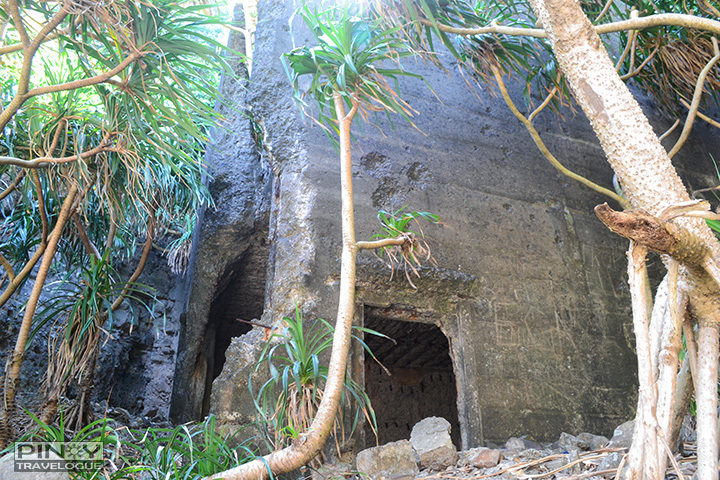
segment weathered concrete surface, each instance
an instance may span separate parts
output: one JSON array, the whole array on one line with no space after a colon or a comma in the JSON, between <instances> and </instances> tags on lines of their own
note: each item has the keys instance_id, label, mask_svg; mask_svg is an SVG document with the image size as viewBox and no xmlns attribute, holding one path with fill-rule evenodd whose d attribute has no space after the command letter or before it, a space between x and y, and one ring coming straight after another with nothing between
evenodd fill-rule
<instances>
[{"instance_id":1,"label":"weathered concrete surface","mask_svg":"<svg viewBox=\"0 0 720 480\"><path fill-rule=\"evenodd\" d=\"M434 212L444 218L441 226L423 226L438 266L423 268L415 291L400 274L390 281L387 268L369 253L360 253L357 303L407 312L406 320L436 323L448 337L458 387L458 409L463 449L525 433L537 440L557 438L562 431L606 434L633 415L636 393L635 364L625 269L625 242L608 231L594 216L592 208L606 199L561 175L541 156L526 131L498 98L471 95L461 77L407 61L407 69L424 74L440 99L435 98L419 80L401 81L401 94L420 114L414 119L419 131L396 120L394 132L383 118L373 119L377 128L356 122L353 168L357 239L367 239L377 230L377 209L395 210L407 204L411 210ZM260 2L254 70L246 100L263 132L263 155L273 172L269 263L264 321L270 324L291 312L296 301L305 309L306 317L334 319L340 270L339 171L337 155L319 127L299 117L279 56L293 47L287 23L293 8L292 1ZM585 117L564 110L564 121L545 111L534 122L552 152L570 169L602 185L611 186L612 173ZM716 184L706 147L695 138L678 161L691 188ZM362 349L355 349L352 365L355 378L362 383ZM293 25L296 46L308 40L298 17ZM661 133L669 122L648 111ZM187 328L197 329L196 320L186 321ZM191 361L177 372L189 374ZM197 347L184 355L191 360Z\"/></svg>"},{"instance_id":2,"label":"weathered concrete surface","mask_svg":"<svg viewBox=\"0 0 720 480\"><path fill-rule=\"evenodd\" d=\"M210 313L213 300L227 287L239 265L256 249L262 251L266 240L269 195L268 170L257 150L251 121L246 106L247 81L224 79L221 84L221 92L226 105L220 108L227 118L227 124L214 133L215 144L206 156L212 178L209 187L217 207L201 212L201 225L194 240L187 289L185 311L181 318L182 329L179 342L171 409L171 417L178 422L201 418L208 411L210 391L216 359L215 345L219 336L231 334L219 330L216 325L210 324ZM245 66L238 58L230 58L238 79L246 78ZM244 51L244 37L236 34L230 44L237 51Z\"/></svg>"},{"instance_id":3,"label":"weathered concrete surface","mask_svg":"<svg viewBox=\"0 0 720 480\"><path fill-rule=\"evenodd\" d=\"M216 415L217 420L220 424L229 425L246 425L252 423L255 419L255 413L252 393L248 387L249 379L253 385L253 390L256 395L265 380L266 368L255 371L255 364L260 355L263 344L262 333L258 330L254 330L246 335L234 338L226 352L227 360L220 376L215 379L211 396L210 413Z\"/></svg>"}]
</instances>

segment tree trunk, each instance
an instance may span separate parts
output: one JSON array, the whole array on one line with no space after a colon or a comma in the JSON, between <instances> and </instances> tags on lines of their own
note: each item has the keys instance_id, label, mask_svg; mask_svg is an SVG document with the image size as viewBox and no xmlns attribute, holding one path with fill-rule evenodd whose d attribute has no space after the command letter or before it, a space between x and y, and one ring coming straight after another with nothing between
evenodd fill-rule
<instances>
[{"instance_id":1,"label":"tree trunk","mask_svg":"<svg viewBox=\"0 0 720 480\"><path fill-rule=\"evenodd\" d=\"M342 208L342 245L340 295L327 380L321 402L311 425L291 446L227 471L210 476L206 480L258 480L268 478L271 470L273 476L292 471L306 464L320 452L328 438L337 413L344 382L350 344L352 323L355 307L355 279L357 247L355 240L351 161L350 128L358 106L354 104L352 109L346 114L342 97L335 93L334 100L337 117L340 123L341 186Z\"/></svg>"},{"instance_id":2,"label":"tree trunk","mask_svg":"<svg viewBox=\"0 0 720 480\"><path fill-rule=\"evenodd\" d=\"M9 360L7 377L4 383L4 404L0 410L0 448L5 448L12 439L12 431L11 422L15 407L15 400L16 394L19 389L20 377L20 371L23 361L28 336L43 287L63 230L70 216L73 204L78 191L78 186L74 183L68 192L61 209L55 227L50 236L27 304L14 350Z\"/></svg>"},{"instance_id":3,"label":"tree trunk","mask_svg":"<svg viewBox=\"0 0 720 480\"><path fill-rule=\"evenodd\" d=\"M689 197L667 154L635 99L619 77L597 34L576 0L531 0L531 4L548 36L559 64L579 104L591 123L595 133L632 206L643 209L656 217L666 207L688 201ZM700 374L706 384L697 381L698 390L703 389L707 392L708 402L711 395L717 396L717 352L709 340L713 335L717 346L717 327L706 333L708 355L714 357L705 361L706 372ZM700 291L709 290L717 291L717 285L706 275L699 275L695 271L687 273L689 288L688 292L690 309L697 304L706 304ZM705 223L699 219L682 218L675 221L699 237L711 250L714 258L719 258L720 246ZM715 443L706 447L705 455L710 455L710 459L698 466L702 469L715 469L715 476L698 471L700 478L717 479L717 452L716 434L698 432L698 443L701 437ZM650 477L640 473L640 465L632 463L636 456L630 458L629 478L640 474L645 478L664 478L664 471L653 471ZM716 430L715 425L717 414L708 410L707 415L713 415L715 420L707 425L699 424L699 429ZM713 313L717 319L720 310L714 303ZM657 434L669 438L672 433L658 431ZM711 372L706 362L714 362L715 369ZM640 384L641 392L653 386ZM645 339L637 338L638 343Z\"/></svg>"}]
</instances>

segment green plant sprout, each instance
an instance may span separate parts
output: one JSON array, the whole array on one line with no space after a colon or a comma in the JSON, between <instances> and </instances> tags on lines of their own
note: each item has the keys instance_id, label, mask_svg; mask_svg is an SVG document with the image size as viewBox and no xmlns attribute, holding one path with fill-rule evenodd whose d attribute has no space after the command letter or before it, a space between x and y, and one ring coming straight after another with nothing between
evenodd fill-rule
<instances>
[{"instance_id":1,"label":"green plant sprout","mask_svg":"<svg viewBox=\"0 0 720 480\"><path fill-rule=\"evenodd\" d=\"M391 280L393 277L396 264L402 264L406 278L411 286L416 289L410 277L408 267L418 277L420 276L417 268L421 267L422 260L436 264L428 244L424 239L425 236L419 221L420 219L437 224L442 220L439 216L428 212L406 212L407 205L393 212L389 212L385 210L380 210L377 217L381 225L380 231L371 237L375 239L385 239L402 237L408 240L400 245L390 245L381 248L379 255L373 251L375 255L386 263L391 270ZM417 226L417 231L410 230L413 223ZM387 256L387 260L382 259L383 254Z\"/></svg>"},{"instance_id":2,"label":"green plant sprout","mask_svg":"<svg viewBox=\"0 0 720 480\"><path fill-rule=\"evenodd\" d=\"M303 323L303 314L297 305L294 318L284 318L273 327L273 333L265 346L255 367L255 372L266 363L270 372L270 377L259 389L254 398L258 425L272 449L278 450L298 438L300 433L308 428L317 410L327 378L328 368L320 363L320 356L331 347L334 328L330 323L322 319L317 319L307 329ZM354 434L362 414L366 418L377 438L377 426L375 414L370 400L362 386L346 375L343 385L340 413L333 425L337 449ZM349 409L354 412L348 436L344 429L347 419L342 415ZM382 333L354 325L353 330L386 338ZM358 335L352 335L371 357L377 361L367 345ZM249 385L252 393L252 376ZM281 341L276 344L273 339ZM281 328L283 322L286 326Z\"/></svg>"}]
</instances>

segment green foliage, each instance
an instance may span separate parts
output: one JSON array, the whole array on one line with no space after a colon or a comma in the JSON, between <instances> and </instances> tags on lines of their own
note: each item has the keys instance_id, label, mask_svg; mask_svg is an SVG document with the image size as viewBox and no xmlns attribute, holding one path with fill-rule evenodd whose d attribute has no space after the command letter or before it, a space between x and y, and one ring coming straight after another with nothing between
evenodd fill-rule
<instances>
[{"instance_id":1,"label":"green foliage","mask_svg":"<svg viewBox=\"0 0 720 480\"><path fill-rule=\"evenodd\" d=\"M144 236L150 216L157 221L160 231L192 228L193 222L176 221L194 213L201 203L211 201L204 185L202 159L209 129L219 120L213 109L218 82L218 75L206 75L211 69L231 71L220 54L220 46L212 37L212 28L218 28L222 19L205 16L201 11L207 7L166 0L93 5L91 14L69 17L60 27L67 33L43 44L36 56L30 88L58 86L58 90L29 98L3 130L0 155L30 160L47 156L70 160L41 170L44 194L55 198L46 200L51 217L59 205L67 182L77 182L86 193L80 210L92 217L90 239L98 245L104 245L111 223L116 223L118 235L109 246L121 248L117 258L129 258L135 249L135 238ZM25 194L6 198L11 215L4 215L4 229L13 234L3 236L1 250L14 258L23 258L37 240L39 220L34 205L39 201L32 188L21 187ZM0 101L8 106L19 87L22 55L20 51L2 56L4 69L0 75ZM59 5L28 1L21 10L26 19L37 13L47 17ZM84 85L86 81L112 70L132 55L139 57L106 82ZM73 263L78 260L78 242L62 242L61 252ZM0 168L0 179L12 179L19 170L16 166L4 164ZM101 152L79 161L71 157L104 146ZM11 24L6 41L11 44L20 40ZM17 225L23 226L20 234L14 231ZM50 149L56 135L58 144Z\"/></svg>"},{"instance_id":2,"label":"green foliage","mask_svg":"<svg viewBox=\"0 0 720 480\"><path fill-rule=\"evenodd\" d=\"M404 233L413 233L417 235L424 236L418 220L422 219L432 223L439 223L441 219L439 216L428 212L406 212L407 205L393 212L389 212L384 210L379 210L378 215L378 219L381 225L381 231L373 236L373 238L390 238L395 237ZM413 221L418 228L417 232L410 229Z\"/></svg>"},{"instance_id":3,"label":"green foliage","mask_svg":"<svg viewBox=\"0 0 720 480\"><path fill-rule=\"evenodd\" d=\"M521 29L536 29L537 27L529 2L511 0L499 2L482 0L476 1L454 0L445 1L431 0L394 0L389 2L381 1L373 2L371 13L385 28L397 27L407 46L437 65L444 67L438 54L435 39L439 39L468 74L483 87L494 88L494 80L490 69L495 66L508 75L516 74L525 81L524 98L528 105L533 103L533 95L546 95L555 87L560 94L554 97L551 105L557 108L571 95L563 79L549 43L546 39L522 36L500 35L485 33L473 35L458 35L446 33L440 26L467 28L485 27L494 24ZM407 25L408 19L412 20L412 25Z\"/></svg>"},{"instance_id":4,"label":"green foliage","mask_svg":"<svg viewBox=\"0 0 720 480\"><path fill-rule=\"evenodd\" d=\"M96 420L77 432L68 429L60 415L58 425L47 425L31 415L37 427L18 441L25 442L100 442L103 448L103 464L99 470L71 472L72 478L80 480L115 480L140 478L158 480L194 480L227 470L255 458L255 452L237 438L240 431L230 434L217 430L215 417L211 415L202 423L191 425L183 425L172 428L151 428L140 431L133 431L124 427L118 428L112 420L105 418Z\"/></svg>"},{"instance_id":5,"label":"green foliage","mask_svg":"<svg viewBox=\"0 0 720 480\"><path fill-rule=\"evenodd\" d=\"M84 383L83 389L90 389L100 340L113 326L113 311L125 297L138 301L152 313L152 294L133 282L121 281L113 268L134 257L139 242L165 241L171 265L176 272L185 269L197 209L212 201L205 185L204 151L210 129L221 120L214 110L220 73L233 74L220 52L224 48L213 37L224 20L204 14L208 7L189 1L157 0L114 3L30 1L5 5L6 21L0 41L0 186L0 261L6 271L0 282L0 288L6 288L0 307L18 287L12 274L31 270L28 259L38 259L51 238L58 238L59 262L54 264L55 272L70 272L59 293L44 305L38 318L24 317L21 331L32 329L31 340L48 321L56 324L59 334L51 344L55 357L47 373L49 405L55 404L70 380ZM28 300L26 312L35 312L36 295ZM73 203L65 202L69 192L78 192ZM138 273L147 258L141 257ZM67 215L59 216L63 204Z\"/></svg>"},{"instance_id":6,"label":"green foliage","mask_svg":"<svg viewBox=\"0 0 720 480\"><path fill-rule=\"evenodd\" d=\"M300 308L296 307L295 318L285 318L277 324L255 367L255 373L264 365L268 366L270 377L254 394L251 377L249 386L254 398L257 416L257 424L273 449L282 448L308 428L313 419L323 393L323 389L327 379L328 367L321 364L320 356L332 346L334 327L323 319L318 319L306 328ZM348 419L350 428L349 436L354 433L362 414L370 422L372 429L376 431L376 417L369 398L359 384L346 375L343 386L340 413L334 428L336 441L345 440L345 432L347 407L355 410L352 419ZM355 331L387 337L372 330L355 326ZM371 357L375 358L363 340L357 336L353 336ZM283 321L288 325L278 332Z\"/></svg>"},{"instance_id":7,"label":"green foliage","mask_svg":"<svg viewBox=\"0 0 720 480\"><path fill-rule=\"evenodd\" d=\"M393 212L379 210L378 219L381 225L380 231L373 235L372 239L388 239L401 237L405 240L403 244L381 247L379 258L387 258L386 262L391 271L391 279L394 274L396 264L402 264L406 278L412 287L416 288L411 279L409 269L419 278L419 273L416 269L422 266L422 260L434 262L429 245L424 239L424 233L418 220L423 220L433 223L440 223L441 217L428 212L406 212L407 205ZM417 230L412 230L411 226L416 226Z\"/></svg>"},{"instance_id":8,"label":"green foliage","mask_svg":"<svg viewBox=\"0 0 720 480\"><path fill-rule=\"evenodd\" d=\"M348 107L357 102L362 118L366 119L370 111L396 112L410 122L413 111L409 105L399 97L387 81L395 81L402 76L421 77L405 71L400 64L400 59L414 55L398 37L400 27L382 29L380 20L369 20L364 14L361 5L349 1L323 10L305 4L297 10L316 39L317 46L301 46L283 55L284 64L293 86L296 99L301 106L305 106L304 97L309 96L319 108L318 122L327 129L337 131L333 95L339 93ZM300 83L300 78L307 75L311 76L310 83L303 92Z\"/></svg>"}]
</instances>

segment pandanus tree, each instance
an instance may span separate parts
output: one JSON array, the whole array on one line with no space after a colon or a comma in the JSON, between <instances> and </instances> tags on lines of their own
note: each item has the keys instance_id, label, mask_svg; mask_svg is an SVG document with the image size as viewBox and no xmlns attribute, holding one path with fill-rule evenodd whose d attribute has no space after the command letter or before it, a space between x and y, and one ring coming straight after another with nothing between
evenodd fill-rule
<instances>
[{"instance_id":1,"label":"pandanus tree","mask_svg":"<svg viewBox=\"0 0 720 480\"><path fill-rule=\"evenodd\" d=\"M331 354L322 397L310 426L299 434L289 446L261 458L207 478L218 479L258 479L291 471L305 465L317 455L326 443L335 421L345 378L355 304L356 257L360 250L399 247L403 261L416 261L426 247L406 228L393 228L393 222L385 221L383 238L367 241L356 241L355 232L352 179L351 126L357 114L366 119L370 112L396 112L409 121L413 111L388 83L402 76L413 75L403 70L398 60L411 54L397 38L398 28L381 29L379 21L362 18L360 9L348 2L323 10L304 5L299 12L317 42L315 46L302 46L285 55L285 60L297 99L326 131L339 148L341 196L342 245L339 300L332 342Z\"/></svg>"},{"instance_id":2,"label":"pandanus tree","mask_svg":"<svg viewBox=\"0 0 720 480\"><path fill-rule=\"evenodd\" d=\"M399 52L413 51L439 64L433 50L438 38L475 80L497 86L513 114L523 123L548 161L561 172L606 195L626 211L620 213L602 205L596 213L614 231L630 238L629 269L638 358L640 390L634 438L622 478L663 479L679 418L686 412L678 390L694 383L697 402L699 479L718 479L717 406L718 326L720 315L720 275L716 262L720 260L720 245L702 218L711 216L705 203L692 200L670 160L682 147L697 118L720 128L707 109L717 105L717 62L720 57L716 37L720 34L719 9L707 0L676 2L633 0L507 0L498 2L453 0L390 0L372 2L369 15L378 32ZM570 172L543 142L532 121L546 106L555 107L572 98L587 116L614 172L622 194ZM293 63L313 73L311 93L321 92L321 103L327 110L333 98L336 130L340 133L342 159L349 160L349 125L355 112L361 111L362 98L347 87L346 77L357 78L358 64L338 64L339 58L353 59L351 51L335 52L334 69L315 60L325 45L327 27L311 23L321 47L301 49L310 59ZM671 113L679 116L674 128L658 137L625 83L631 80L654 96ZM330 423L317 423L292 453L270 458L266 467L275 472L311 459ZM502 77L512 73L527 80L526 97L530 105L532 91L542 96L536 108L527 116L510 99ZM644 265L647 249L662 253L669 272L652 301L648 294ZM355 242L349 230L344 230L343 270L354 264ZM262 475L259 465L253 470L230 471L224 478L253 478ZM344 369L346 355L335 345L332 361ZM668 149L662 143L681 122L684 127ZM683 368L678 367L683 332L688 351ZM350 301L352 285L344 283L341 305ZM351 210L343 199L344 224L351 225ZM374 85L381 85L380 70L369 70ZM334 415L333 409L320 411L317 415ZM341 311L337 322L349 321ZM692 370L692 382L685 381L687 372ZM353 281L349 270L342 278Z\"/></svg>"},{"instance_id":3,"label":"pandanus tree","mask_svg":"<svg viewBox=\"0 0 720 480\"><path fill-rule=\"evenodd\" d=\"M229 71L211 32L221 21L204 13L206 7L185 2L153 1L101 2L74 0L20 2L8 0L0 13L0 180L3 184L0 235L0 262L4 270L0 284L0 305L26 300L13 352L8 356L0 415L0 445L12 440L21 369L28 344L44 325L53 326L49 342L52 356L46 377L42 420L51 422L69 385L78 392L65 418L66 425L80 426L90 418L89 401L98 351L110 333L115 312L126 298L136 296L141 288L136 284L154 242L169 243L171 264L177 269L183 269L197 207L210 199L203 184L202 156L210 128L219 120L213 110L218 78L206 74L209 67ZM45 281L51 273L64 280L63 287L51 295ZM135 269L122 280L115 267L134 258ZM32 271L36 271L29 299L17 298Z\"/></svg>"}]
</instances>

